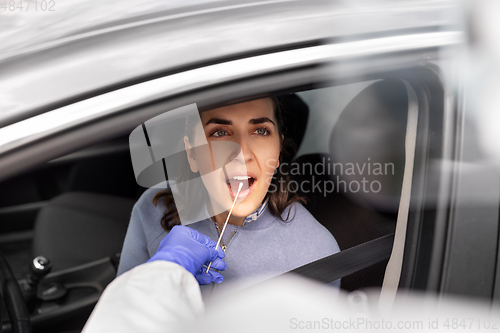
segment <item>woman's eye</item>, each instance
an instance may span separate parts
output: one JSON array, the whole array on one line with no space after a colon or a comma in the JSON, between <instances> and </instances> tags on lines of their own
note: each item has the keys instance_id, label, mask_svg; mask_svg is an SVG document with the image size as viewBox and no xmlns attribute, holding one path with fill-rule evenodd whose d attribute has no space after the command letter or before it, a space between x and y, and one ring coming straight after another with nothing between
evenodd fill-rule
<instances>
[{"instance_id":1,"label":"woman's eye","mask_svg":"<svg viewBox=\"0 0 500 333\"><path fill-rule=\"evenodd\" d=\"M223 130L217 130L211 134L211 136L216 137L221 137L227 135L227 131Z\"/></svg>"},{"instance_id":2,"label":"woman's eye","mask_svg":"<svg viewBox=\"0 0 500 333\"><path fill-rule=\"evenodd\" d=\"M265 136L269 134L269 131L265 128L259 128L257 129L256 129L254 133L258 134L259 135Z\"/></svg>"}]
</instances>

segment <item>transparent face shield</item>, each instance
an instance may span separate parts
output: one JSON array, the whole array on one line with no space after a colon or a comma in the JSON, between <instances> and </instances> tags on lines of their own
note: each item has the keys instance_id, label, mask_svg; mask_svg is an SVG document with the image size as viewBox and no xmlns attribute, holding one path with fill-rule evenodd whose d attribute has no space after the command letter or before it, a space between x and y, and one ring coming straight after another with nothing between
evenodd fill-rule
<instances>
[{"instance_id":1,"label":"transparent face shield","mask_svg":"<svg viewBox=\"0 0 500 333\"><path fill-rule=\"evenodd\" d=\"M133 130L129 137L131 157L135 175L138 185L149 188L169 188L172 192L182 225L188 225L214 216L229 210L236 200L238 188L242 182L242 191L250 186L249 181L244 179L247 173L241 148L239 144L229 141L208 141L195 103L166 112L150 119Z\"/></svg>"}]
</instances>

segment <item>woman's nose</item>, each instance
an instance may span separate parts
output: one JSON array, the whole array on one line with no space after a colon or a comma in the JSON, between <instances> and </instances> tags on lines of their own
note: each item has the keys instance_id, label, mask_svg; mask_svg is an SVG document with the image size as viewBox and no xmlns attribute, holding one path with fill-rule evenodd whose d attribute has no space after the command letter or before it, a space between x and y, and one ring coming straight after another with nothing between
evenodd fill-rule
<instances>
[{"instance_id":1,"label":"woman's nose","mask_svg":"<svg viewBox=\"0 0 500 333\"><path fill-rule=\"evenodd\" d=\"M243 163L247 163L253 160L254 158L253 151L250 143L247 139L243 137L238 137L240 138L237 138L236 142L239 146L239 151L231 158Z\"/></svg>"}]
</instances>

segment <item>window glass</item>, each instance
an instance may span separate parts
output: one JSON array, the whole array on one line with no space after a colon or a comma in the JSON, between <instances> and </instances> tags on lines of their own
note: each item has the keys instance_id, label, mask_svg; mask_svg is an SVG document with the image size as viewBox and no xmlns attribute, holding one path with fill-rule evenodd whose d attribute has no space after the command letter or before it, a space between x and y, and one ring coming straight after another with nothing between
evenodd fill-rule
<instances>
[{"instance_id":1,"label":"window glass","mask_svg":"<svg viewBox=\"0 0 500 333\"><path fill-rule=\"evenodd\" d=\"M351 84L324 88L300 92L297 93L309 107L309 117L305 136L297 153L297 156L313 153L327 153L329 150L329 134L341 113L352 99L365 88L376 81L365 81Z\"/></svg>"}]
</instances>

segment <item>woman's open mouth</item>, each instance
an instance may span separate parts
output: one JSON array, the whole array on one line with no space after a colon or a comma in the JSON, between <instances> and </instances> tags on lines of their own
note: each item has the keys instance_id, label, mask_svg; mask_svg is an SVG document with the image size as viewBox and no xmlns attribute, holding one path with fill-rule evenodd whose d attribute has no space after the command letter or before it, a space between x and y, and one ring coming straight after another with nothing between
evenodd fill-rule
<instances>
[{"instance_id":1,"label":"woman's open mouth","mask_svg":"<svg viewBox=\"0 0 500 333\"><path fill-rule=\"evenodd\" d=\"M240 175L236 176L233 176L226 180L226 183L230 191L232 197L235 198L238 190L239 184L242 183L243 185L238 196L238 198L242 199L246 197L252 190L256 182L256 178L252 177L248 175Z\"/></svg>"}]
</instances>

